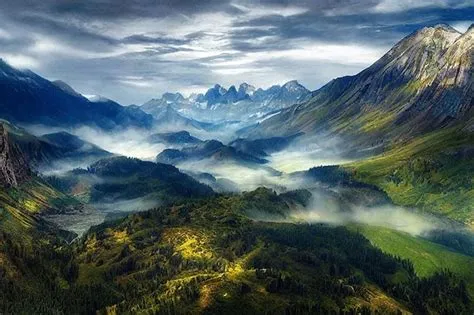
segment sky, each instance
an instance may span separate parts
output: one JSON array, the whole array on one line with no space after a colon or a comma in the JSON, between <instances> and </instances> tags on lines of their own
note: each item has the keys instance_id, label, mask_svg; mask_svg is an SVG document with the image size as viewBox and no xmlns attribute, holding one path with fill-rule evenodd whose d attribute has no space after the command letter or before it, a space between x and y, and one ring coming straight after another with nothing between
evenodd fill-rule
<instances>
[{"instance_id":1,"label":"sky","mask_svg":"<svg viewBox=\"0 0 474 315\"><path fill-rule=\"evenodd\" d=\"M185 0L92 0L88 1L58 0L17 0L0 2L0 57L16 67L29 69L51 80L63 80L84 95L101 95L125 104L141 104L166 92L180 92L186 95L193 92L203 92L216 83L227 86L244 82L263 88L295 79L311 90L315 90L334 78L357 73L374 62L403 37L424 26L446 23L463 32L474 22L474 0L334 0L290 1L278 0L244 1L213 0L207 1Z\"/></svg>"}]
</instances>

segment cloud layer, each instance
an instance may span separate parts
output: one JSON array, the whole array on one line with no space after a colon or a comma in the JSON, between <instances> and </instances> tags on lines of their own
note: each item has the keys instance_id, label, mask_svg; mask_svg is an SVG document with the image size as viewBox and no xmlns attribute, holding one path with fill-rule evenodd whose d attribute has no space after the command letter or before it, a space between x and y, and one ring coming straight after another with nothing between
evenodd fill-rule
<instances>
[{"instance_id":1,"label":"cloud layer","mask_svg":"<svg viewBox=\"0 0 474 315\"><path fill-rule=\"evenodd\" d=\"M334 77L356 73L373 62L402 37L423 26L444 22L463 28L471 22L468 17L474 16L473 1L433 0L411 1L377 0L349 1L295 1L273 0L251 1L195 1L191 0L165 1L136 0L130 1L95 0L87 1L49 0L40 1L19 0L0 2L0 56L15 66L29 68L51 79L61 79L69 83L81 93L105 95L125 104L141 103L166 91L181 91L186 93L200 91L217 82L226 85L237 84L243 81L263 87L297 78L310 89L315 89Z\"/></svg>"}]
</instances>

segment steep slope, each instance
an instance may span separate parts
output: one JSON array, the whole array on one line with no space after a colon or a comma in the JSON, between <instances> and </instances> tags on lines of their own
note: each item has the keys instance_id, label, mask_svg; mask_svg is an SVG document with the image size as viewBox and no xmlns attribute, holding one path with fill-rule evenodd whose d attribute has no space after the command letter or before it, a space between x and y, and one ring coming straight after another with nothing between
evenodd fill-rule
<instances>
[{"instance_id":1,"label":"steep slope","mask_svg":"<svg viewBox=\"0 0 474 315\"><path fill-rule=\"evenodd\" d=\"M11 142L3 124L0 124L0 166L2 170L0 174L0 304L0 312L9 314L20 313L61 313L60 309L67 304L70 309L72 298L86 295L86 290L78 290L74 292L65 291L75 274L71 251L66 244L77 236L73 233L61 230L55 225L43 219L43 214L73 211L80 209L82 205L78 202L57 191L35 176L30 170L20 150Z\"/></svg>"},{"instance_id":2,"label":"steep slope","mask_svg":"<svg viewBox=\"0 0 474 315\"><path fill-rule=\"evenodd\" d=\"M41 169L54 169L57 163L64 163L66 162L79 164L88 162L91 163L99 159L112 155L111 153L104 150L93 144L83 140L78 137L66 132L58 132L37 137L29 133L25 130L14 125L4 120L0 120L0 124L5 132L7 132L10 140L21 153L26 160L29 166L36 170Z\"/></svg>"},{"instance_id":3,"label":"steep slope","mask_svg":"<svg viewBox=\"0 0 474 315\"><path fill-rule=\"evenodd\" d=\"M39 138L43 140L60 147L68 151L89 151L89 150L93 153L100 154L104 154L108 152L93 144L87 142L83 140L78 137L73 135L66 132L55 132L57 133L45 134Z\"/></svg>"},{"instance_id":4,"label":"steep slope","mask_svg":"<svg viewBox=\"0 0 474 315\"><path fill-rule=\"evenodd\" d=\"M246 133L252 138L258 138L264 135L292 134L297 131L305 132L306 136L341 137L343 145L340 149L364 155L374 153L379 155L346 166L358 180L375 185L384 190L396 204L415 207L474 226L474 190L471 182L474 162L472 151L474 144L474 89L473 65L474 55L474 26L463 34L445 25L424 28L403 39L378 61L357 75L334 80L314 93L314 97L307 103L296 105L265 121Z\"/></svg>"},{"instance_id":5,"label":"steep slope","mask_svg":"<svg viewBox=\"0 0 474 315\"><path fill-rule=\"evenodd\" d=\"M84 124L105 129L111 129L119 127L136 127L149 128L152 123L152 116L145 113L139 109L124 107L112 101L93 103L62 82L53 83L28 70L17 70L0 59L0 93L2 97L0 101L0 116L13 122L28 124L43 124L53 126L76 126Z\"/></svg>"},{"instance_id":6,"label":"steep slope","mask_svg":"<svg viewBox=\"0 0 474 315\"><path fill-rule=\"evenodd\" d=\"M409 138L432 130L457 123L472 109L472 58L474 49L472 43L472 28L463 35L445 24L424 28L403 39L373 65L355 76L340 78L332 81L313 94L313 98L304 104L296 105L265 121L249 133L253 137L272 134L282 135L303 132L312 135L321 132L335 134L355 139L358 146Z\"/></svg>"},{"instance_id":7,"label":"steep slope","mask_svg":"<svg viewBox=\"0 0 474 315\"><path fill-rule=\"evenodd\" d=\"M382 154L346 165L345 166L358 180L375 185L384 190L396 204L411 207L415 207L434 214L448 217L466 224L474 230L474 188L472 181L474 170L474 134L465 132L462 128L447 128L432 132L391 148Z\"/></svg>"},{"instance_id":8,"label":"steep slope","mask_svg":"<svg viewBox=\"0 0 474 315\"><path fill-rule=\"evenodd\" d=\"M31 172L25 160L17 146L11 143L8 133L3 124L0 124L0 186L4 188L7 187L15 187L29 179Z\"/></svg>"},{"instance_id":9,"label":"steep slope","mask_svg":"<svg viewBox=\"0 0 474 315\"><path fill-rule=\"evenodd\" d=\"M4 231L11 230L11 227L20 226L24 228L39 227L37 226L48 227L49 225L42 221L40 216L47 213L54 213L74 211L79 210L82 206L78 201L63 194L51 187L33 173L24 154L13 140L4 124L0 124L0 226Z\"/></svg>"}]
</instances>

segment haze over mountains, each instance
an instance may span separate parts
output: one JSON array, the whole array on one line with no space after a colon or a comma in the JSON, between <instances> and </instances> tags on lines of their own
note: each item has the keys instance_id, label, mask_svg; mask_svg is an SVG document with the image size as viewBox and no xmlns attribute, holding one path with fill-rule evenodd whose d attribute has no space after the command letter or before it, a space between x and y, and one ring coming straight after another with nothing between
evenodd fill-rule
<instances>
[{"instance_id":1,"label":"haze over mountains","mask_svg":"<svg viewBox=\"0 0 474 315\"><path fill-rule=\"evenodd\" d=\"M303 102L309 99L312 93L295 80L288 82L281 86L275 85L265 90L261 88L257 88L246 83L242 83L238 88L231 86L227 89L217 84L213 87L207 90L206 94L193 94L186 98L179 93L164 93L160 99L153 99L139 107L146 112L158 117L163 109L169 106L186 116L206 121L238 120L249 121L253 122L263 118L270 113L272 113L294 104Z\"/></svg>"},{"instance_id":2,"label":"haze over mountains","mask_svg":"<svg viewBox=\"0 0 474 315\"><path fill-rule=\"evenodd\" d=\"M355 75L335 79L312 93L295 80L263 90L245 83L227 89L217 84L203 93L185 97L179 93L167 93L142 105L123 106L105 97L87 98L62 81L51 82L27 70L18 70L0 61L0 118L0 165L0 313L139 313L414 314L471 314L474 309L474 182L474 25L462 34L447 25L434 25L407 36L371 66Z\"/></svg>"}]
</instances>

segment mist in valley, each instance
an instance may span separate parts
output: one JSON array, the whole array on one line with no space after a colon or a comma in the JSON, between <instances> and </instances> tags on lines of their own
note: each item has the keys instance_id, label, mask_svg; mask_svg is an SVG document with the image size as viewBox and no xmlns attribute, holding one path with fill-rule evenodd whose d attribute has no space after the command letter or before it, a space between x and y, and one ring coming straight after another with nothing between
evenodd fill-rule
<instances>
[{"instance_id":1,"label":"mist in valley","mask_svg":"<svg viewBox=\"0 0 474 315\"><path fill-rule=\"evenodd\" d=\"M364 224L392 229L410 234L414 236L424 236L433 230L442 229L447 229L449 224L436 217L416 212L412 209L387 204L371 207L356 205L348 205L342 210L326 196L313 191L313 196L310 204L305 208L296 209L290 213L289 218L297 222L314 223L324 223L338 225L344 225L353 223Z\"/></svg>"},{"instance_id":2,"label":"mist in valley","mask_svg":"<svg viewBox=\"0 0 474 315\"><path fill-rule=\"evenodd\" d=\"M408 233L414 236L425 236L440 229L451 230L450 224L438 218L387 203L378 205L350 204L340 204L338 187L327 188L319 182L309 181L298 174L314 167L345 164L355 160L342 152L343 142L339 139L322 135L310 138L300 137L281 151L273 152L264 158L269 162L261 165L252 165L224 160L207 159L183 162L176 165L181 171L190 175L200 182L210 186L217 192L226 193L235 193L254 190L260 187L267 187L279 193L300 189L307 189L312 193L311 202L305 207L293 207L286 218L267 217L261 213L253 215L259 220L342 225L356 223L383 227ZM108 132L84 126L66 131L111 153L153 162L159 153L168 148L180 148L184 146L168 145L161 143L151 143L146 140L152 133L179 131L180 126L162 126L153 130L127 129L114 132ZM99 224L109 216L113 217L133 212L146 210L160 205L161 201L146 197L126 200L114 200L88 204L88 210L82 213L74 214L49 216L48 219L69 230L81 235L91 226ZM71 170L78 168L86 168L96 160L83 158L82 160L59 160L37 170L45 176L61 176ZM230 128L211 131L188 129L191 135L203 140L217 139L226 144L237 138L235 125ZM41 135L64 130L40 126L28 126L27 130L37 135ZM210 181L200 174L210 174L214 178Z\"/></svg>"}]
</instances>

